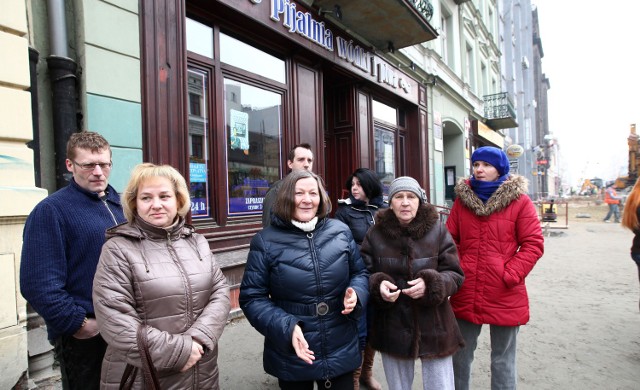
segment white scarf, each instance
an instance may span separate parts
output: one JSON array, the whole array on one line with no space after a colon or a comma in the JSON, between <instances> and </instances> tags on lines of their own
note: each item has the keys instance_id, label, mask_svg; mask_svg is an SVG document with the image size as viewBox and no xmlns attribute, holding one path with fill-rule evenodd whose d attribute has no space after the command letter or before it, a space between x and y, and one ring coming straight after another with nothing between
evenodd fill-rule
<instances>
[{"instance_id":1,"label":"white scarf","mask_svg":"<svg viewBox=\"0 0 640 390\"><path fill-rule=\"evenodd\" d=\"M317 216L307 222L302 222L294 220L291 220L291 223L303 231L308 232L310 232L314 230L318 220Z\"/></svg>"}]
</instances>

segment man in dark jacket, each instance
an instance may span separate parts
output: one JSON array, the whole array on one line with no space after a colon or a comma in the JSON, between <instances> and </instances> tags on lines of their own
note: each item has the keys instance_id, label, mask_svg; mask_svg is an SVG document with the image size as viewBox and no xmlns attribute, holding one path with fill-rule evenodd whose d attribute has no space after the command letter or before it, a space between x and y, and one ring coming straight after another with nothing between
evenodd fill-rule
<instances>
[{"instance_id":1,"label":"man in dark jacket","mask_svg":"<svg viewBox=\"0 0 640 390\"><path fill-rule=\"evenodd\" d=\"M73 177L68 185L41 201L30 214L24 227L20 277L21 292L32 307L46 322L49 340L54 346L56 357L59 361L64 389L99 389L101 363L107 346L99 333L95 319L92 298L92 284L102 246L105 240L106 229L125 221L118 194L108 183L112 165L110 144L100 135L93 132L80 132L72 135L68 141L66 167Z\"/></svg>"},{"instance_id":2,"label":"man in dark jacket","mask_svg":"<svg viewBox=\"0 0 640 390\"><path fill-rule=\"evenodd\" d=\"M292 171L297 170L303 170L312 171L314 156L311 147L308 143L303 143L294 146L289 152L288 156L287 165ZM268 190L263 201L263 207L262 222L264 228L271 224L271 210L273 206L283 179L282 179L275 182Z\"/></svg>"}]
</instances>

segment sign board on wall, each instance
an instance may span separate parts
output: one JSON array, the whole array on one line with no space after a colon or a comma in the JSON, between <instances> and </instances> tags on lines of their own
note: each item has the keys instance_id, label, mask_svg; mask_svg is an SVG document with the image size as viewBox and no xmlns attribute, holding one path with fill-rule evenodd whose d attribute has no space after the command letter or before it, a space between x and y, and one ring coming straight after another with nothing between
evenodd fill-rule
<instances>
[{"instance_id":1,"label":"sign board on wall","mask_svg":"<svg viewBox=\"0 0 640 390\"><path fill-rule=\"evenodd\" d=\"M441 114L435 110L433 113L433 129L434 149L438 151L443 151L443 134Z\"/></svg>"},{"instance_id":2,"label":"sign board on wall","mask_svg":"<svg viewBox=\"0 0 640 390\"><path fill-rule=\"evenodd\" d=\"M380 57L345 32L327 24L322 17L318 15L292 0L247 0L252 5L248 7L238 5L238 0L217 0L232 8L237 9L241 8L245 15L252 18L261 24L297 42L304 47L340 66L376 84L413 103L418 104L419 85L417 81Z\"/></svg>"},{"instance_id":3,"label":"sign board on wall","mask_svg":"<svg viewBox=\"0 0 640 390\"><path fill-rule=\"evenodd\" d=\"M477 135L485 140L502 149L504 146L504 136L490 128L483 123L477 120L474 120L474 125L477 125Z\"/></svg>"}]
</instances>

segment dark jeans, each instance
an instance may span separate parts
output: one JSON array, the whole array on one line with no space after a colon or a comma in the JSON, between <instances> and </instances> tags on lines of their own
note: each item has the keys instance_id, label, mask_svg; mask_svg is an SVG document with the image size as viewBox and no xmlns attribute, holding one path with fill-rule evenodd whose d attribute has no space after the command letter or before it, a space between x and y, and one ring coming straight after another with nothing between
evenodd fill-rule
<instances>
[{"instance_id":1,"label":"dark jeans","mask_svg":"<svg viewBox=\"0 0 640 390\"><path fill-rule=\"evenodd\" d=\"M84 390L99 389L100 383L101 364L106 350L107 344L100 335L87 339L78 339L72 336L62 336L54 341L54 350L55 356L60 365L63 389L66 390Z\"/></svg>"},{"instance_id":2,"label":"dark jeans","mask_svg":"<svg viewBox=\"0 0 640 390\"><path fill-rule=\"evenodd\" d=\"M329 379L331 390L354 390L353 372L348 372L348 373ZM314 381L285 381L280 379L278 381L281 390L313 390L314 386ZM327 388L324 384L328 384L327 380L322 379L315 381L317 383L320 390Z\"/></svg>"},{"instance_id":3,"label":"dark jeans","mask_svg":"<svg viewBox=\"0 0 640 390\"><path fill-rule=\"evenodd\" d=\"M618 223L620 222L620 218L619 205L617 204L608 204L609 208L609 210L605 218L604 217L604 221L608 221L611 216L614 216L614 222Z\"/></svg>"}]
</instances>

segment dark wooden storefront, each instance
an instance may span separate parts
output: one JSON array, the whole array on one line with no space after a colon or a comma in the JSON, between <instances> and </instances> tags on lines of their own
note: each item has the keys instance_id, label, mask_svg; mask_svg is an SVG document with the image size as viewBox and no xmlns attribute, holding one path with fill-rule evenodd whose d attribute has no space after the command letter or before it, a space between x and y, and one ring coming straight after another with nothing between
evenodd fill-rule
<instances>
[{"instance_id":1,"label":"dark wooden storefront","mask_svg":"<svg viewBox=\"0 0 640 390\"><path fill-rule=\"evenodd\" d=\"M375 168L375 131L394 136L395 176L408 175L415 177L429 193L429 166L426 97L425 87L397 69L392 70L410 84L412 93L403 93L348 64L335 59L333 54L297 34L289 34L271 20L263 9L268 4L256 5L250 1L228 0L210 1L158 0L142 0L141 5L142 89L144 160L173 165L188 178L189 170L187 71L188 65L202 68L211 73L211 121L209 130L212 140L211 163L208 167L215 201L210 217L192 220L198 231L206 236L213 251L222 265L233 291L232 301L237 305L237 288L241 280L250 239L261 228L260 215L231 215L226 207L226 141L221 81L226 75L260 84L261 80L245 71L221 63L217 53L207 62L191 52L187 55L185 39L185 16L214 28L214 48L221 30L286 60L287 83L281 87L283 113L280 166L286 167L286 151L298 142L310 142L315 154L314 171L324 177L333 204L341 197L345 179L358 167ZM395 124L382 123L374 119L371 106L374 100L396 109L399 121ZM346 34L331 26L336 33L349 39Z\"/></svg>"}]
</instances>

